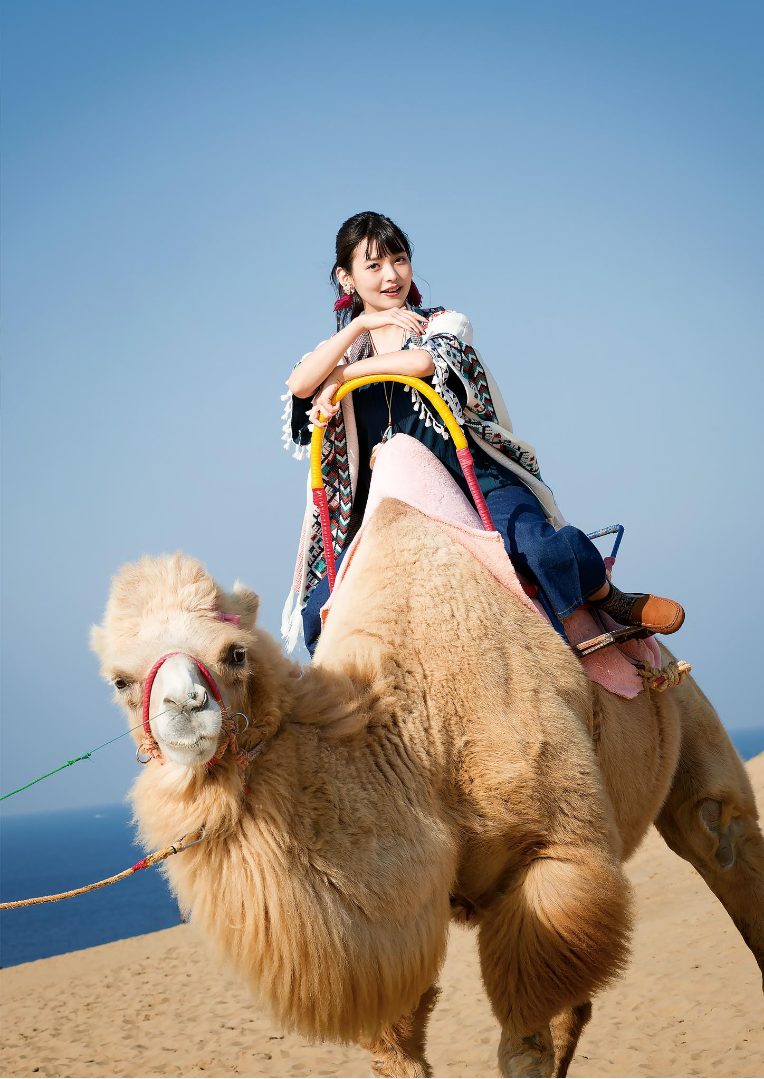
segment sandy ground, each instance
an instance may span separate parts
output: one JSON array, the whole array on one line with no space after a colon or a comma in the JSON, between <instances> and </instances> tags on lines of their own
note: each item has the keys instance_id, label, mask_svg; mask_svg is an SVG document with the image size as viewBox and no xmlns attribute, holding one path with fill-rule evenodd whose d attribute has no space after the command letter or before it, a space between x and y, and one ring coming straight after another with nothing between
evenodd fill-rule
<instances>
[{"instance_id":1,"label":"sandy ground","mask_svg":"<svg viewBox=\"0 0 764 1079\"><path fill-rule=\"evenodd\" d=\"M2 1023L0 1075L8 1076L368 1076L367 1054L348 1047L307 1044L300 1036L284 1035L232 977L210 963L192 928L187 925L1 971ZM595 1002L594 1018L582 1037L571 1076L764 1076L764 1013L761 972L725 912L690 866L676 858L653 831L628 867L636 891L638 916L632 964L624 978ZM430 1060L437 1076L495 1076L498 1030L482 990L473 935L454 928L442 980L443 992L430 1028ZM764 802L764 753L748 764L760 807Z\"/></svg>"}]
</instances>

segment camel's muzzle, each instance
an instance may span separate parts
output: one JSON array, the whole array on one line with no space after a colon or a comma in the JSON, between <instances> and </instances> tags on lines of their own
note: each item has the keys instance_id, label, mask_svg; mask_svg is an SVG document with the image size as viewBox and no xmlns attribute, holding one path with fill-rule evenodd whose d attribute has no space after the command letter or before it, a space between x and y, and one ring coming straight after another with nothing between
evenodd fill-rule
<instances>
[{"instance_id":1,"label":"camel's muzzle","mask_svg":"<svg viewBox=\"0 0 764 1079\"><path fill-rule=\"evenodd\" d=\"M183 656L189 660L201 676L203 685L193 684L188 692L168 694L163 703L169 704L177 713L163 742L182 750L196 750L212 738L217 743L220 727L213 734L201 720L207 708L210 694L219 708L221 721L225 722L227 715L224 699L213 675L194 655L180 651L163 654L155 663L148 674L143 688L142 716L145 738L139 750L139 758L143 763L152 758L161 760L162 754L151 727L150 714L152 691L158 673L167 660L175 656ZM216 761L214 756L207 764L209 768ZM145 760L141 757L141 753L145 754Z\"/></svg>"}]
</instances>

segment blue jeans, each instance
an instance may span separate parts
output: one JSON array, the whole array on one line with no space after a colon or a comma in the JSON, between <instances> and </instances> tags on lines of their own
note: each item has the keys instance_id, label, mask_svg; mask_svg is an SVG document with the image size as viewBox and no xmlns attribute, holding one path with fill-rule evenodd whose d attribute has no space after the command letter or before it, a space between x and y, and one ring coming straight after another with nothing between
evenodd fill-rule
<instances>
[{"instance_id":1,"label":"blue jeans","mask_svg":"<svg viewBox=\"0 0 764 1079\"><path fill-rule=\"evenodd\" d=\"M496 528L501 535L512 564L518 572L540 587L538 598L557 631L565 636L560 620L581 606L588 597L606 582L605 564L597 547L581 530L569 524L557 530L549 523L541 505L533 493L519 480L492 491L485 498Z\"/></svg>"},{"instance_id":2,"label":"blue jeans","mask_svg":"<svg viewBox=\"0 0 764 1079\"><path fill-rule=\"evenodd\" d=\"M518 572L540 587L538 598L556 630L565 638L561 619L582 605L586 598L602 586L606 579L604 562L598 549L585 533L570 524L557 530L549 523L540 502L522 481L513 477L513 482L491 491L486 497L486 503L512 563ZM302 612L305 642L309 652L313 655L321 630L320 609L329 597L328 577L324 576L314 588ZM338 569L346 552L347 546L336 559Z\"/></svg>"},{"instance_id":3,"label":"blue jeans","mask_svg":"<svg viewBox=\"0 0 764 1079\"><path fill-rule=\"evenodd\" d=\"M303 628L305 643L310 655L312 656L318 641L322 626L319 612L324 603L328 600L330 594L328 577L326 573L314 587L302 611ZM349 547L348 543L336 558L336 567L338 571Z\"/></svg>"}]
</instances>

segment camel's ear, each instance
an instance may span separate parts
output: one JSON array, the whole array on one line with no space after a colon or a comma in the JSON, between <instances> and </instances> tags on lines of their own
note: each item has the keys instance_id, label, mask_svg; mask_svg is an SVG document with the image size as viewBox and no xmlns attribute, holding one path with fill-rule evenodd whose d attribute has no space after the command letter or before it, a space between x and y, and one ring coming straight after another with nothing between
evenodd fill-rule
<instances>
[{"instance_id":1,"label":"camel's ear","mask_svg":"<svg viewBox=\"0 0 764 1079\"><path fill-rule=\"evenodd\" d=\"M236 607L241 612L242 618L252 626L254 626L259 608L260 602L258 596L237 579L233 587L233 593L236 598Z\"/></svg>"},{"instance_id":2,"label":"camel's ear","mask_svg":"<svg viewBox=\"0 0 764 1079\"><path fill-rule=\"evenodd\" d=\"M98 625L92 625L90 630L89 639L90 649L100 658L102 658L104 639L105 634L103 628Z\"/></svg>"}]
</instances>

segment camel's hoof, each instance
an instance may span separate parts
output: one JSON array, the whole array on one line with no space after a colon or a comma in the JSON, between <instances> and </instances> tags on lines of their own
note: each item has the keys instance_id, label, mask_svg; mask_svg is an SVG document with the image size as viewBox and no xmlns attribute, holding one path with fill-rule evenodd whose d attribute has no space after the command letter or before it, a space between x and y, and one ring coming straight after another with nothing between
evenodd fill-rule
<instances>
[{"instance_id":1,"label":"camel's hoof","mask_svg":"<svg viewBox=\"0 0 764 1079\"><path fill-rule=\"evenodd\" d=\"M372 1079L427 1079L433 1075L426 1060L419 1060L409 1057L404 1057L399 1054L395 1054L387 1058L376 1058L371 1060L371 1073Z\"/></svg>"},{"instance_id":2,"label":"camel's hoof","mask_svg":"<svg viewBox=\"0 0 764 1079\"><path fill-rule=\"evenodd\" d=\"M540 1034L535 1034L511 1042L502 1040L499 1052L499 1062L502 1076L512 1079L550 1077L554 1075L555 1067L555 1058L553 1046L550 1039Z\"/></svg>"}]
</instances>

